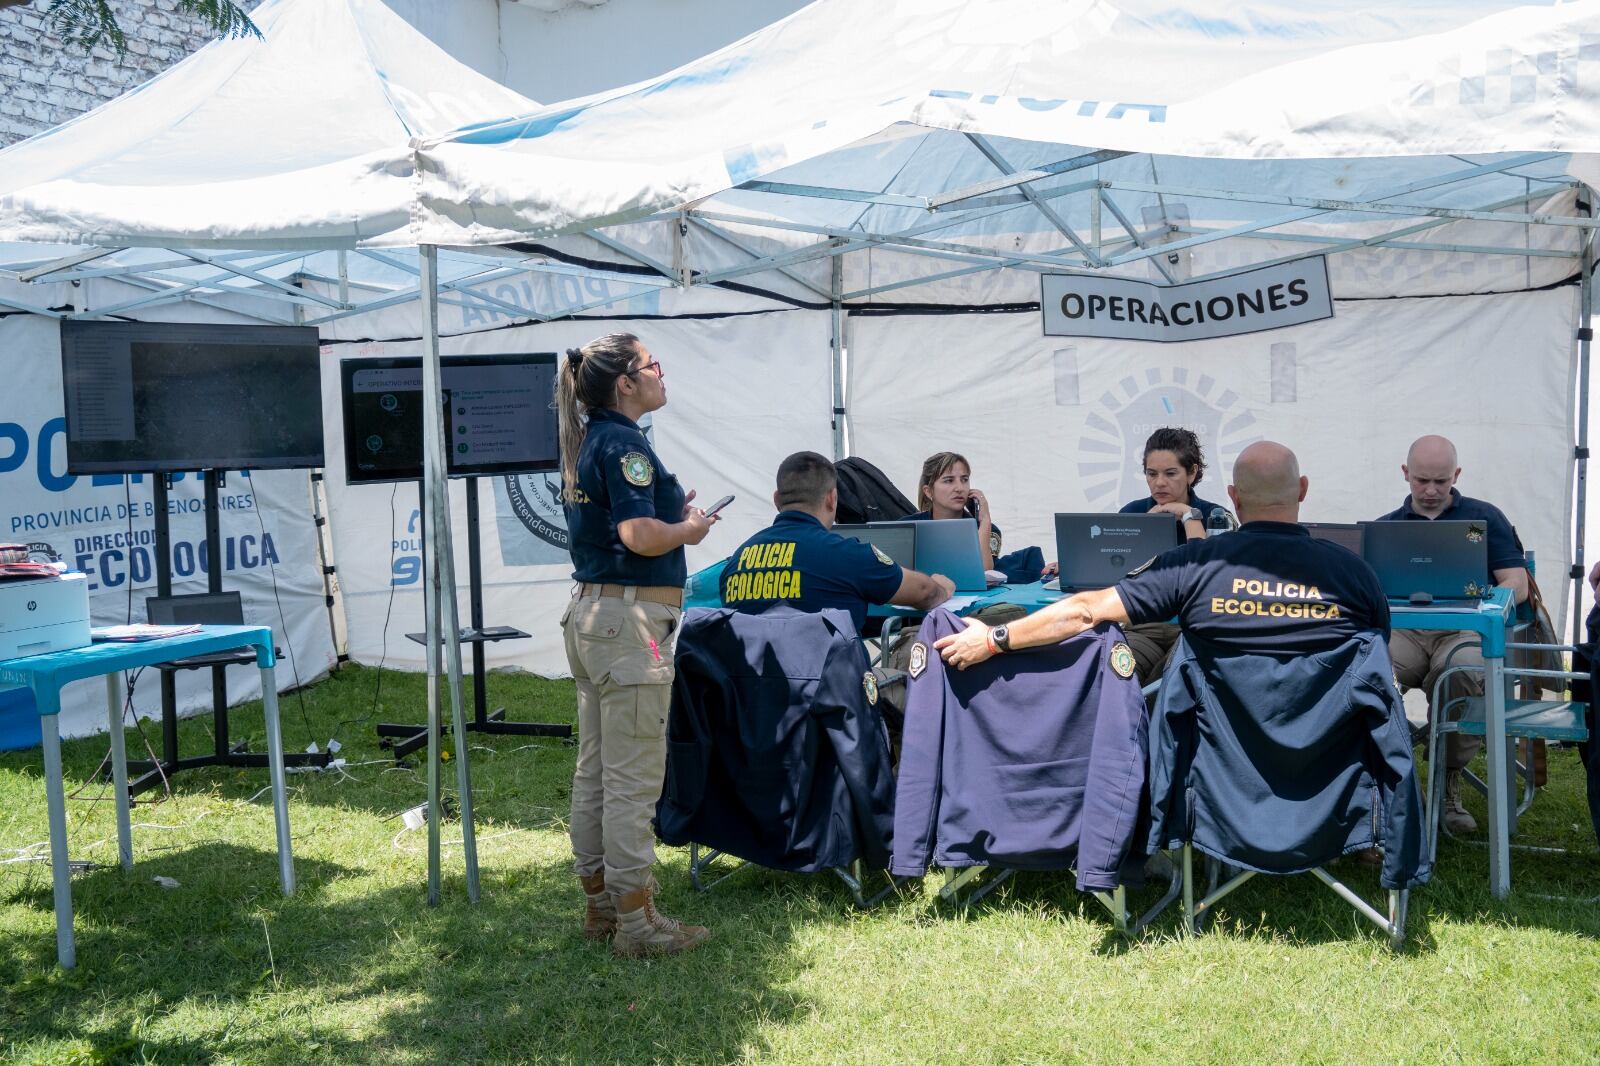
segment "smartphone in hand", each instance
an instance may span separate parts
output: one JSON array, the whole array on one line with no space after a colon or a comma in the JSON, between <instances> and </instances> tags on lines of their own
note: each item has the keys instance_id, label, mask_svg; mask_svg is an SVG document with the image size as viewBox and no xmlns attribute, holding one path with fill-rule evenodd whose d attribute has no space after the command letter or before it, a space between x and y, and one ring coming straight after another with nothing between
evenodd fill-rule
<instances>
[{"instance_id":1,"label":"smartphone in hand","mask_svg":"<svg viewBox=\"0 0 1600 1066\"><path fill-rule=\"evenodd\" d=\"M714 516L721 510L735 499L734 495L730 494L722 498L705 511L705 515L708 517Z\"/></svg>"}]
</instances>

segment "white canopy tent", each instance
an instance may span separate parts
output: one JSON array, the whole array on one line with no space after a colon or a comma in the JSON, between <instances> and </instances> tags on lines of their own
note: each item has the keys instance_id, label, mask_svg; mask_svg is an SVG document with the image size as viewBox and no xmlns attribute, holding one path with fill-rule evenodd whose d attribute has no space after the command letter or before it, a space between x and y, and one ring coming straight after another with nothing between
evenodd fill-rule
<instances>
[{"instance_id":1,"label":"white canopy tent","mask_svg":"<svg viewBox=\"0 0 1600 1066\"><path fill-rule=\"evenodd\" d=\"M554 308L506 299L493 288L506 271L582 272L646 290L677 285L668 313L692 309L695 290L737 286L831 318L831 420L838 454L858 438L885 447L920 422L947 434L1002 435L1071 419L1083 440L1076 471L1087 484L1122 453L1096 433L1132 438L1143 386L1232 361L1261 364L1259 398L1184 377L1215 417L1212 454L1222 458L1250 432L1239 406L1285 404L1272 426L1345 419L1353 477L1373 478L1389 461L1359 446L1384 426L1403 434L1412 411L1459 410L1459 432L1484 434L1481 453L1530 466L1526 504L1542 499L1541 558L1581 558L1584 510L1568 511L1573 455L1580 501L1584 472L1594 176L1600 133L1600 1L1521 7L1465 0L1370 14L1337 5L985 0L821 1L702 60L641 84L550 107L531 107L465 71L451 77L386 55L405 35L375 0L269 0L256 15L268 40L218 42L140 92L0 154L0 240L93 246L20 272L21 280L62 281L111 249L163 247L208 273L123 251L105 268L156 286L141 306L247 291L286 300L334 335L373 337L371 313L421 299L421 322L387 334L417 336L436 391L441 309L451 301L537 322L625 300L615 292ZM1139 343L1095 341L1041 350L1031 321L1041 273L1114 274L1172 283L1315 254L1329 254L1337 323L1302 327L1306 354L1197 345L1157 366ZM454 623L454 574L428 553L429 672L446 652L454 706L459 707L459 656L437 636ZM439 425L430 421L428 543L451 558ZM324 90L301 54L332 55L373 56L372 71ZM346 248L407 277L352 285L348 260L273 261ZM1371 380L1337 381L1344 360L1385 342L1413 376L1362 363ZM324 147L281 157L250 151L261 128L314 139ZM329 128L362 102L394 119L349 139ZM429 111L392 87L399 73L445 80ZM104 116L154 102L138 137ZM885 328L889 312L966 312L929 329L927 316ZM983 453L995 466L1049 463L1016 448ZM224 75L272 54L281 64L273 78ZM1285 366L1324 388L1310 413ZM771 416L803 417L792 395L770 395ZM1067 410L1020 411L1044 388ZM1460 390L1427 407L1429 375ZM260 128L230 135L232 114L256 115ZM304 91L300 106L276 112L277 95ZM1534 407L1517 407L1516 379L1528 381ZM940 371L931 383L907 371L925 361ZM952 394L969 402L949 418Z\"/></svg>"}]
</instances>

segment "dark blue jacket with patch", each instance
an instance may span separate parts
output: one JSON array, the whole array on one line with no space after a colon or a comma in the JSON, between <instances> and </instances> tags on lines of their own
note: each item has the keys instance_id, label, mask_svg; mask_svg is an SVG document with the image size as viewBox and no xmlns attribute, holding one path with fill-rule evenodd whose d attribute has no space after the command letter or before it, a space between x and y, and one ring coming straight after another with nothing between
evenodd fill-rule
<instances>
[{"instance_id":1,"label":"dark blue jacket with patch","mask_svg":"<svg viewBox=\"0 0 1600 1066\"><path fill-rule=\"evenodd\" d=\"M1118 628L1109 624L1067 641L999 656L961 671L947 668L931 645L942 637L965 629L958 617L940 608L924 620L914 648L896 796L893 874L921 876L931 862L947 867L990 865L1028 869L1062 869L1075 865L1079 889L1107 890L1138 874L1144 826L1147 718L1129 653Z\"/></svg>"},{"instance_id":2,"label":"dark blue jacket with patch","mask_svg":"<svg viewBox=\"0 0 1600 1066\"><path fill-rule=\"evenodd\" d=\"M846 611L831 609L807 613L779 605L757 615L726 609L686 611L677 644L664 790L657 806L656 827L668 845L702 844L766 867L808 873L846 865L859 857L878 869L887 864L893 820L893 781L887 733L875 704L876 687L865 683L871 664Z\"/></svg>"},{"instance_id":3,"label":"dark blue jacket with patch","mask_svg":"<svg viewBox=\"0 0 1600 1066\"><path fill-rule=\"evenodd\" d=\"M1370 630L1326 651L1293 656L1224 651L1187 633L1178 641L1163 677L1150 744L1151 852L1191 842L1198 850L1253 870L1278 874L1303 872L1347 853L1379 845L1385 849L1381 880L1385 888L1405 888L1427 882L1430 870L1423 857L1423 810L1409 732L1383 633Z\"/></svg>"}]
</instances>

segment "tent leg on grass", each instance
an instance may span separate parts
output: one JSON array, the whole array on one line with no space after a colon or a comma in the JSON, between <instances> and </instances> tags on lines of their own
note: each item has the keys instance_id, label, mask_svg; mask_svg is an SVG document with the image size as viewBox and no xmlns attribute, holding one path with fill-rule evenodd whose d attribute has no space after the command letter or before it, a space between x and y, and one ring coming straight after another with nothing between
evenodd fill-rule
<instances>
[{"instance_id":1,"label":"tent leg on grass","mask_svg":"<svg viewBox=\"0 0 1600 1066\"><path fill-rule=\"evenodd\" d=\"M440 895L440 853L441 787L440 674L449 689L453 734L457 739L455 758L468 899L477 903L480 893L468 751L464 714L459 629L445 451L438 333L437 248L424 245L420 250L422 303L425 332L423 349L424 443L424 579L428 680L428 903L437 906Z\"/></svg>"}]
</instances>

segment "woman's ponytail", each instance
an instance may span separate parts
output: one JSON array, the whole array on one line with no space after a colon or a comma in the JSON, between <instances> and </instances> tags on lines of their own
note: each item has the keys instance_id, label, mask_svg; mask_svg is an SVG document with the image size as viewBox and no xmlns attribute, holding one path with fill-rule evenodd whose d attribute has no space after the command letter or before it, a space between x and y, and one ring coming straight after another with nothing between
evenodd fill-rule
<instances>
[{"instance_id":1,"label":"woman's ponytail","mask_svg":"<svg viewBox=\"0 0 1600 1066\"><path fill-rule=\"evenodd\" d=\"M628 333L615 333L600 337L579 348L568 348L558 364L555 403L557 415L564 501L573 501L578 487L577 460L587 432L588 410L613 407L616 402L616 378L629 370L638 352L638 337Z\"/></svg>"}]
</instances>

